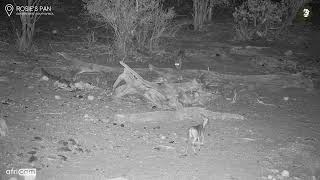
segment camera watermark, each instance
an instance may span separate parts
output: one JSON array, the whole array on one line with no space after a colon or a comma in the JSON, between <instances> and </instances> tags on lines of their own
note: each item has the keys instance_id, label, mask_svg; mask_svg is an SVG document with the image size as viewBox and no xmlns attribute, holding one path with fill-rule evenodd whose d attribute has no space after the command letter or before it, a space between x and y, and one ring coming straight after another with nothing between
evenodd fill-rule
<instances>
[{"instance_id":1,"label":"camera watermark","mask_svg":"<svg viewBox=\"0 0 320 180\"><path fill-rule=\"evenodd\" d=\"M16 169L10 168L12 169L8 169L5 171L6 175L18 175L23 176L25 180L35 180L36 176L36 169L34 168L28 168L20 169Z\"/></svg>"},{"instance_id":2,"label":"camera watermark","mask_svg":"<svg viewBox=\"0 0 320 180\"><path fill-rule=\"evenodd\" d=\"M13 5L9 4L8 4L5 6L5 10L8 16L10 17L14 9Z\"/></svg>"},{"instance_id":3,"label":"camera watermark","mask_svg":"<svg viewBox=\"0 0 320 180\"><path fill-rule=\"evenodd\" d=\"M5 6L5 10L7 14L9 17L11 16L14 11L15 13L15 15L54 15L51 6L13 6L12 4L8 4Z\"/></svg>"},{"instance_id":4,"label":"camera watermark","mask_svg":"<svg viewBox=\"0 0 320 180\"><path fill-rule=\"evenodd\" d=\"M303 10L303 14L304 18L308 18L310 15L310 10L306 8L304 9Z\"/></svg>"}]
</instances>

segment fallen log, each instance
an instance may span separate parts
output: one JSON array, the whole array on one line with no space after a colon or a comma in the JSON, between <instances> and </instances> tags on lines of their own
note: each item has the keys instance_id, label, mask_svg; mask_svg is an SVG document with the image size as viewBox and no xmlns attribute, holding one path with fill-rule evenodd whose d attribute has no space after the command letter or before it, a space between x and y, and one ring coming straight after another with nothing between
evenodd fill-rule
<instances>
[{"instance_id":1,"label":"fallen log","mask_svg":"<svg viewBox=\"0 0 320 180\"><path fill-rule=\"evenodd\" d=\"M119 75L113 86L114 92L115 97L119 98L125 95L132 94L139 94L141 95L150 101L156 106L160 108L166 109L177 108L181 108L182 106L176 99L171 96L175 93L173 89L172 92L168 94L165 93L165 88L170 88L165 85L161 85L144 80L140 75L135 72L128 66L123 62L120 62L121 65L124 66L124 70L122 74ZM122 86L116 87L123 81L125 81L125 84L121 85Z\"/></svg>"},{"instance_id":2,"label":"fallen log","mask_svg":"<svg viewBox=\"0 0 320 180\"><path fill-rule=\"evenodd\" d=\"M145 80L128 66L123 62L119 62L124 68L123 73L119 75L113 86L114 92L114 97L119 98L126 95L135 94L141 95L151 102L155 106L162 109L180 109L186 105L203 104L202 100L203 101L209 98L203 98L204 96L208 96L209 94L203 91L201 87L201 84L194 80L189 82L179 83L170 83L164 82L160 83L150 82ZM118 86L124 80L125 84Z\"/></svg>"},{"instance_id":3,"label":"fallen log","mask_svg":"<svg viewBox=\"0 0 320 180\"><path fill-rule=\"evenodd\" d=\"M176 111L163 111L147 112L143 113L127 114L117 114L113 117L117 123L126 123L124 122L132 123L136 123L157 122L165 122L193 120L197 120L201 121L201 114L205 115L205 116L209 117L210 120L229 120L234 119L239 120L243 120L245 119L242 115L229 113L218 112L214 112L198 107L189 107L187 108L183 108Z\"/></svg>"},{"instance_id":4,"label":"fallen log","mask_svg":"<svg viewBox=\"0 0 320 180\"><path fill-rule=\"evenodd\" d=\"M192 77L196 76L201 77L202 83L208 85L206 86L211 86L222 87L227 84L233 86L232 88L239 86L249 86L254 89L258 89L260 88L267 89L271 91L276 91L285 88L300 88L309 91L313 90L313 81L303 76L302 73L290 74L278 74L256 75L240 75L222 74L210 71L202 70L194 70L184 69L186 70L181 70L181 74L188 79L188 77ZM179 76L170 68L158 68L152 65L149 65L149 69L166 78L168 82L174 82Z\"/></svg>"},{"instance_id":5,"label":"fallen log","mask_svg":"<svg viewBox=\"0 0 320 180\"><path fill-rule=\"evenodd\" d=\"M246 75L242 76L238 75L228 75L220 74L212 72L208 72L203 76L208 80L207 84L219 82L221 83L225 83L232 82L232 84L237 85L242 85L249 86L253 89L268 89L268 90L273 92L286 88L297 88L304 89L308 91L312 91L313 89L313 81L305 77L300 73L292 74L279 74L257 75Z\"/></svg>"}]
</instances>

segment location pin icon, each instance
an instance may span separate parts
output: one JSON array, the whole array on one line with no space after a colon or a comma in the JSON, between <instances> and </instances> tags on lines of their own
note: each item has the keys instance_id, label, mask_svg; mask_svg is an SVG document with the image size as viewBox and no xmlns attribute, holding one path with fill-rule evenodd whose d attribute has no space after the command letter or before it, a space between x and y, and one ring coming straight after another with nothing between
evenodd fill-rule
<instances>
[{"instance_id":1,"label":"location pin icon","mask_svg":"<svg viewBox=\"0 0 320 180\"><path fill-rule=\"evenodd\" d=\"M13 5L9 4L8 3L5 7L5 10L9 17L10 17L12 13L14 8Z\"/></svg>"}]
</instances>

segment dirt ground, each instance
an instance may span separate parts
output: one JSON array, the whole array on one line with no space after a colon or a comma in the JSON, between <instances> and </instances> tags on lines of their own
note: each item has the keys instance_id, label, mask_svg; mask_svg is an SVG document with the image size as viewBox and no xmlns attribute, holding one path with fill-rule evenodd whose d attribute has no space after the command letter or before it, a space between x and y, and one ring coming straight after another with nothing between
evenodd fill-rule
<instances>
[{"instance_id":1,"label":"dirt ground","mask_svg":"<svg viewBox=\"0 0 320 180\"><path fill-rule=\"evenodd\" d=\"M79 38L69 37L66 29L60 29L58 35L52 35L52 40L40 32L37 40L38 52L32 55L23 55L18 53L8 44L0 42L0 75L8 78L8 81L0 81L0 116L6 121L9 131L6 136L0 138L0 179L23 179L21 175L9 174L7 170L23 168L37 168L37 180L105 179L120 178L132 180L168 179L198 180L261 180L265 179L302 180L311 180L313 176L320 176L320 112L319 73L310 74L316 88L310 92L300 89L289 88L271 92L261 89L254 92L271 106L248 101L245 96L233 104L223 96L204 107L212 111L236 113L244 116L245 120L210 120L205 133L205 142L198 153L194 154L186 142L188 128L199 123L197 119L180 122L174 121L130 124L126 123L121 124L114 122L114 114L119 113L132 113L154 111L145 99L134 96L126 96L121 99L112 98L112 84L117 75L103 79L102 88L93 90L70 92L54 87L54 80L44 81L38 67L64 66L62 58L51 54L61 51L86 58L87 53L95 54L99 46L86 48L86 43ZM295 26L283 41L233 42L233 31L231 21L225 20L212 23L206 32L196 33L186 30L165 42L163 47L168 50L181 48L187 51L183 69L207 69L226 74L260 74L277 73L285 70L273 71L269 69L253 67L248 56L228 53L225 48L216 46L217 42L240 46L264 46L271 47L261 52L265 55L282 55L289 50L293 51L292 58L306 69L311 68L320 69L319 51L320 35L319 27L305 25ZM121 66L111 62L103 62L104 55L97 55L94 62L106 65ZM148 62L134 63L127 62L132 67L147 67ZM164 67L174 67L168 62L158 63L154 64ZM94 74L82 76L91 79L97 78Z\"/></svg>"}]
</instances>

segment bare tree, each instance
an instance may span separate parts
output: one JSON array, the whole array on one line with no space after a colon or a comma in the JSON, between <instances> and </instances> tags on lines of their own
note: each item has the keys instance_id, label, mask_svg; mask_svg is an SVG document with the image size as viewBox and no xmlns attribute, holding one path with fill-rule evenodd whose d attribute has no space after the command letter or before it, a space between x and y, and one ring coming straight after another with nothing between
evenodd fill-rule
<instances>
[{"instance_id":1,"label":"bare tree","mask_svg":"<svg viewBox=\"0 0 320 180\"><path fill-rule=\"evenodd\" d=\"M164 10L161 3L161 0L107 0L109 1L101 0L91 0L87 2L86 7L89 13L97 15L96 18L100 21L105 22L113 28L115 36L114 44L119 56L125 58L136 48L152 50L157 48L161 36L167 27L170 21L174 16L174 12L172 9Z\"/></svg>"},{"instance_id":2,"label":"bare tree","mask_svg":"<svg viewBox=\"0 0 320 180\"><path fill-rule=\"evenodd\" d=\"M40 17L41 15L40 13L32 12L27 12L25 13L21 13L19 14L21 23L21 30L16 32L17 36L17 43L19 51L26 51L30 49L32 45L33 39L34 34L35 24ZM25 0L23 6L39 6L39 5L42 0Z\"/></svg>"},{"instance_id":3,"label":"bare tree","mask_svg":"<svg viewBox=\"0 0 320 180\"><path fill-rule=\"evenodd\" d=\"M193 10L194 30L202 30L205 23L211 21L212 21L213 9L216 5L228 4L228 0L193 0Z\"/></svg>"}]
</instances>

